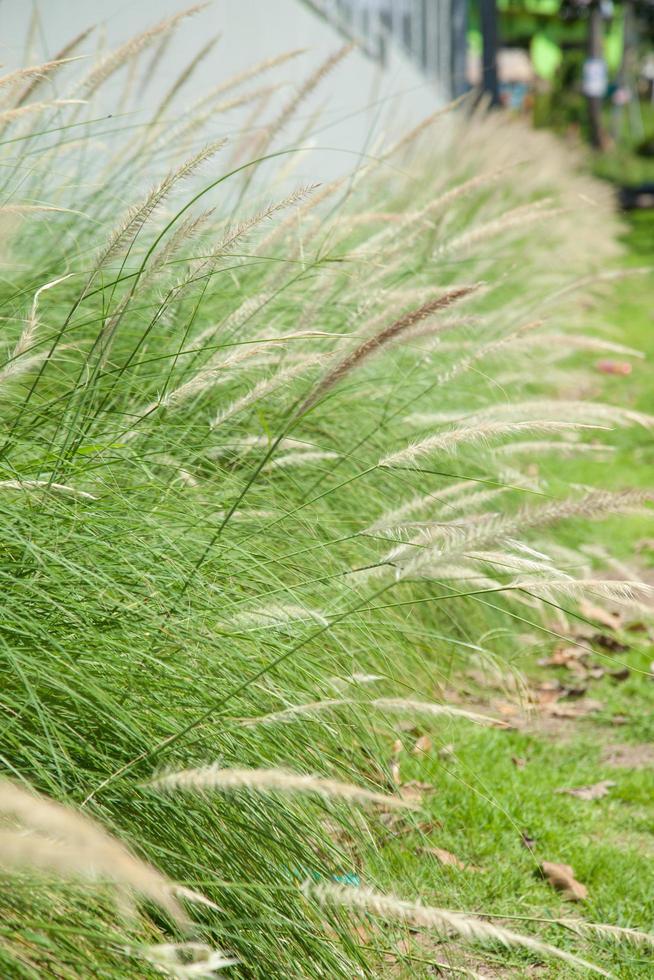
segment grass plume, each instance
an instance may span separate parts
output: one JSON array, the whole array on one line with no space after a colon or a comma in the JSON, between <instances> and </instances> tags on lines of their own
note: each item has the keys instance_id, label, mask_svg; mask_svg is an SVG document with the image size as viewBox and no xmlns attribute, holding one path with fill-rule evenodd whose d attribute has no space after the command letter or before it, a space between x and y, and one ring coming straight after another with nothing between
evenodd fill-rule
<instances>
[{"instance_id":1,"label":"grass plume","mask_svg":"<svg viewBox=\"0 0 654 980\"><path fill-rule=\"evenodd\" d=\"M147 785L154 789L169 791L182 791L200 793L211 791L227 792L243 790L257 793L306 794L317 795L326 799L339 799L354 803L370 803L389 809L408 807L413 805L408 801L337 780L279 770L227 768L216 765L202 768L185 770L160 776Z\"/></svg>"},{"instance_id":2,"label":"grass plume","mask_svg":"<svg viewBox=\"0 0 654 980\"><path fill-rule=\"evenodd\" d=\"M395 897L378 893L370 889L324 884L305 886L305 895L321 904L332 904L358 912L405 923L410 927L432 929L443 935L455 935L469 942L489 942L511 947L524 948L540 956L553 957L569 963L579 969L593 972L606 977L611 975L599 967L573 954L528 935L515 932L507 928L495 925L483 919L400 899Z\"/></svg>"}]
</instances>

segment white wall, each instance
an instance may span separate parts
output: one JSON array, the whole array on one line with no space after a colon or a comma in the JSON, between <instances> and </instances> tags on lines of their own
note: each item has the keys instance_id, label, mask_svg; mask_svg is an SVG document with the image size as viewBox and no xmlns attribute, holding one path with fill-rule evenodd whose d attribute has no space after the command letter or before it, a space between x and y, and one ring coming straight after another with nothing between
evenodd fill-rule
<instances>
[{"instance_id":1,"label":"white wall","mask_svg":"<svg viewBox=\"0 0 654 980\"><path fill-rule=\"evenodd\" d=\"M297 85L323 57L344 43L338 32L298 0L215 0L208 9L182 24L169 48L164 67L158 70L135 113L130 116L131 122L147 119L148 108L157 103L166 87L211 35L220 32L223 38L175 103L175 114L180 114L209 87L258 60L295 47L307 47L309 52L282 68L278 76L290 83L279 98L288 98L292 85ZM320 180L355 166L357 153L374 147L378 134L399 132L442 103L438 91L395 51L385 71L356 51L322 85L320 91L302 109L297 125L306 124L320 108L320 114L309 136L319 149L311 151L310 175ZM26 55L33 62L51 56L83 28L95 24L111 47L150 25L189 6L180 0L0 0L0 60L7 69L25 62ZM30 52L24 50L32 15L37 19ZM240 121L232 116L220 122L226 132ZM87 41L80 51L92 55L96 42ZM65 88L63 72L56 83Z\"/></svg>"}]
</instances>

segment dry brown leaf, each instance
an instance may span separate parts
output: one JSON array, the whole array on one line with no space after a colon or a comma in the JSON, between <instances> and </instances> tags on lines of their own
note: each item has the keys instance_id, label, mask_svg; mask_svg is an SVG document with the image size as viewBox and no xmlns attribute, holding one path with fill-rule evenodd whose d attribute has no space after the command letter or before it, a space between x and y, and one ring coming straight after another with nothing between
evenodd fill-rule
<instances>
[{"instance_id":1,"label":"dry brown leaf","mask_svg":"<svg viewBox=\"0 0 654 980\"><path fill-rule=\"evenodd\" d=\"M419 848L420 852L435 857L441 864L451 866L461 870L480 872L482 869L473 865L466 864L455 855L447 850L440 848L431 846L429 847L423 847Z\"/></svg>"},{"instance_id":2,"label":"dry brown leaf","mask_svg":"<svg viewBox=\"0 0 654 980\"><path fill-rule=\"evenodd\" d=\"M417 788L408 786L401 786L398 790L397 794L402 801L409 802L415 802L420 803L422 800L422 793Z\"/></svg>"},{"instance_id":3,"label":"dry brown leaf","mask_svg":"<svg viewBox=\"0 0 654 980\"><path fill-rule=\"evenodd\" d=\"M538 660L538 666L561 666L581 676L585 675L585 670L583 660L589 655L589 650L579 646L566 645L557 647L549 657Z\"/></svg>"},{"instance_id":4,"label":"dry brown leaf","mask_svg":"<svg viewBox=\"0 0 654 980\"><path fill-rule=\"evenodd\" d=\"M650 743L632 743L619 745L607 745L602 754L602 760L609 765L622 768L630 768L634 769L651 768L654 764L654 746Z\"/></svg>"},{"instance_id":5,"label":"dry brown leaf","mask_svg":"<svg viewBox=\"0 0 654 980\"><path fill-rule=\"evenodd\" d=\"M431 784L414 780L410 780L403 784L398 789L398 794L403 801L410 802L421 802L424 793L435 792L435 787Z\"/></svg>"},{"instance_id":6,"label":"dry brown leaf","mask_svg":"<svg viewBox=\"0 0 654 980\"><path fill-rule=\"evenodd\" d=\"M572 719L580 718L591 713L597 712L603 708L603 702L588 698L575 704L552 704L547 706L547 710L549 715L555 718Z\"/></svg>"},{"instance_id":7,"label":"dry brown leaf","mask_svg":"<svg viewBox=\"0 0 654 980\"><path fill-rule=\"evenodd\" d=\"M580 643L590 651L591 649L590 639L598 629L589 623L575 622L574 626L570 625L567 632L572 642ZM556 628L556 623L551 624L552 629ZM556 631L561 632L560 626Z\"/></svg>"},{"instance_id":8,"label":"dry brown leaf","mask_svg":"<svg viewBox=\"0 0 654 980\"><path fill-rule=\"evenodd\" d=\"M443 822L436 820L432 820L430 821L423 821L418 823L413 829L424 837L428 836L436 831L443 830Z\"/></svg>"},{"instance_id":9,"label":"dry brown leaf","mask_svg":"<svg viewBox=\"0 0 654 980\"><path fill-rule=\"evenodd\" d=\"M595 634L591 637L591 641L596 645L611 652L625 652L630 649L629 645L608 634L599 632Z\"/></svg>"},{"instance_id":10,"label":"dry brown leaf","mask_svg":"<svg viewBox=\"0 0 654 980\"><path fill-rule=\"evenodd\" d=\"M562 684L557 680L542 682L532 693L532 699L536 705L546 708L563 698L570 699L578 699L584 696L587 690L585 685L572 686Z\"/></svg>"},{"instance_id":11,"label":"dry brown leaf","mask_svg":"<svg viewBox=\"0 0 654 980\"><path fill-rule=\"evenodd\" d=\"M426 734L419 737L414 744L412 751L412 755L419 755L429 753L432 748L432 741L429 735Z\"/></svg>"},{"instance_id":12,"label":"dry brown leaf","mask_svg":"<svg viewBox=\"0 0 654 980\"><path fill-rule=\"evenodd\" d=\"M575 879L573 869L568 865L549 862L542 862L541 866L541 870L546 880L552 887L561 892L564 898L571 901L577 901L584 900L589 895L586 887Z\"/></svg>"},{"instance_id":13,"label":"dry brown leaf","mask_svg":"<svg viewBox=\"0 0 654 980\"><path fill-rule=\"evenodd\" d=\"M638 620L629 623L625 625L625 629L629 632L642 633L649 633L649 627L644 621Z\"/></svg>"},{"instance_id":14,"label":"dry brown leaf","mask_svg":"<svg viewBox=\"0 0 654 980\"><path fill-rule=\"evenodd\" d=\"M511 760L514 766L519 769L523 769L527 765L527 761L524 757L511 756Z\"/></svg>"},{"instance_id":15,"label":"dry brown leaf","mask_svg":"<svg viewBox=\"0 0 654 980\"><path fill-rule=\"evenodd\" d=\"M407 822L406 818L397 813L383 812L380 816L380 820L383 824L388 834L389 839L395 839L415 834L421 835L423 838L443 829L442 822L434 820L415 822Z\"/></svg>"},{"instance_id":16,"label":"dry brown leaf","mask_svg":"<svg viewBox=\"0 0 654 980\"><path fill-rule=\"evenodd\" d=\"M417 735L419 730L414 721L408 720L403 720L401 719L395 722L394 727L399 731L405 733L412 734L415 736Z\"/></svg>"},{"instance_id":17,"label":"dry brown leaf","mask_svg":"<svg viewBox=\"0 0 654 980\"><path fill-rule=\"evenodd\" d=\"M592 785L573 788L561 788L556 790L555 793L568 795L585 800L593 800L601 798L608 795L610 788L617 784L611 780L604 780Z\"/></svg>"},{"instance_id":18,"label":"dry brown leaf","mask_svg":"<svg viewBox=\"0 0 654 980\"><path fill-rule=\"evenodd\" d=\"M438 754L439 758L445 759L450 758L454 755L454 745L450 743L443 746L438 750Z\"/></svg>"},{"instance_id":19,"label":"dry brown leaf","mask_svg":"<svg viewBox=\"0 0 654 980\"><path fill-rule=\"evenodd\" d=\"M582 698L586 693L588 689L586 685L580 685L576 686L563 686L560 697L568 699L575 700Z\"/></svg>"},{"instance_id":20,"label":"dry brown leaf","mask_svg":"<svg viewBox=\"0 0 654 980\"><path fill-rule=\"evenodd\" d=\"M580 611L585 618L593 620L610 629L618 629L622 624L623 616L617 612L613 612L582 599L579 604Z\"/></svg>"},{"instance_id":21,"label":"dry brown leaf","mask_svg":"<svg viewBox=\"0 0 654 980\"><path fill-rule=\"evenodd\" d=\"M532 692L532 696L534 703L542 705L550 703L557 700L563 692L564 688L558 680L544 681L538 685L537 689Z\"/></svg>"},{"instance_id":22,"label":"dry brown leaf","mask_svg":"<svg viewBox=\"0 0 654 980\"><path fill-rule=\"evenodd\" d=\"M391 755L395 758L401 754L403 749L403 744L401 739L396 739L393 744L391 751Z\"/></svg>"},{"instance_id":23,"label":"dry brown leaf","mask_svg":"<svg viewBox=\"0 0 654 980\"><path fill-rule=\"evenodd\" d=\"M531 851L533 851L536 845L536 839L529 834L526 831L521 834L521 842L524 847Z\"/></svg>"}]
</instances>

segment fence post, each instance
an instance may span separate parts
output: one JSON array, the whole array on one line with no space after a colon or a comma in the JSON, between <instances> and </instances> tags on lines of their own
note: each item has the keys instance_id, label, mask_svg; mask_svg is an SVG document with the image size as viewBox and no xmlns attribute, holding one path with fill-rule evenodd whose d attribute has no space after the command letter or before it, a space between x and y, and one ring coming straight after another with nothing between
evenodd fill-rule
<instances>
[{"instance_id":1,"label":"fence post","mask_svg":"<svg viewBox=\"0 0 654 980\"><path fill-rule=\"evenodd\" d=\"M455 98L461 95L468 89L467 72L467 0L450 0L451 46L451 95Z\"/></svg>"},{"instance_id":2,"label":"fence post","mask_svg":"<svg viewBox=\"0 0 654 980\"><path fill-rule=\"evenodd\" d=\"M607 141L602 119L602 108L606 70L603 54L603 26L601 5L598 0L592 0L589 10L587 49L588 58L585 67L587 76L591 75L590 68L595 66L598 77L597 81L589 77L584 87L587 99L591 144L598 149L604 149Z\"/></svg>"},{"instance_id":3,"label":"fence post","mask_svg":"<svg viewBox=\"0 0 654 980\"><path fill-rule=\"evenodd\" d=\"M498 38L496 0L480 0L481 26L483 46L482 55L482 90L490 95L490 105L495 106L500 106L498 73L497 69L497 56Z\"/></svg>"}]
</instances>

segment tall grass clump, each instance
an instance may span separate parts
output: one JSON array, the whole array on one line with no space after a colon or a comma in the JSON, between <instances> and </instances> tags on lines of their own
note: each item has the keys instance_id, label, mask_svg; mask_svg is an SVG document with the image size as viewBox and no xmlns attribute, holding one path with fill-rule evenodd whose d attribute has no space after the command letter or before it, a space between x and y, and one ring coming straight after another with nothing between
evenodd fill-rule
<instances>
[{"instance_id":1,"label":"tall grass clump","mask_svg":"<svg viewBox=\"0 0 654 980\"><path fill-rule=\"evenodd\" d=\"M495 719L434 699L434 680L452 680L471 646L494 658L511 652L511 632L545 623L553 603L572 607L584 593L636 601L639 584L620 585L551 549L559 522L591 521L649 504L647 493L565 486L535 473L534 459L606 446L616 425L652 425L652 419L575 398L562 380L580 350L612 342L586 334L583 317L617 254L612 206L602 186L578 174L570 150L510 119L461 106L433 117L344 176L317 187L294 176L296 112L347 51L307 70L307 84L278 105L273 91L295 51L221 83L192 110L184 104L185 72L137 134L115 121L107 135L105 83L122 106L139 97L138 75L181 19L177 16L88 64L93 39L80 35L60 58L1 78L2 232L0 409L3 611L0 645L3 714L0 860L3 868L0 974L13 977L207 975L218 970L259 978L385 976L383 956L359 942L343 917L324 917L331 901L393 918L393 900L379 895L384 875L367 871L364 854L402 800L391 777L389 748L398 720L418 717L437 728L495 724ZM505 942L549 955L537 938L397 901L401 922L432 920L460 942ZM329 890L355 866L365 892ZM229 123L235 105L245 106L247 126Z\"/></svg>"}]
</instances>

